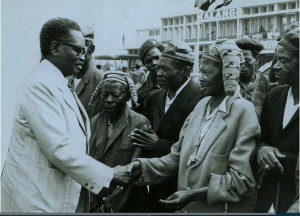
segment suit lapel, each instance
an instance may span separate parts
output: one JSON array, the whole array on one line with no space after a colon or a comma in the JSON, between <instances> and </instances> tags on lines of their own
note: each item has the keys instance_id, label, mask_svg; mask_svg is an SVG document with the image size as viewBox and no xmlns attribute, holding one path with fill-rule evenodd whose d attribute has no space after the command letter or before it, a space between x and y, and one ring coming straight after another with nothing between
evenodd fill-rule
<instances>
[{"instance_id":1,"label":"suit lapel","mask_svg":"<svg viewBox=\"0 0 300 216\"><path fill-rule=\"evenodd\" d=\"M294 114L286 126L283 130L284 132L288 130L288 129L292 124L292 123L298 119L299 119L299 107L298 109Z\"/></svg>"},{"instance_id":2,"label":"suit lapel","mask_svg":"<svg viewBox=\"0 0 300 216\"><path fill-rule=\"evenodd\" d=\"M82 115L80 114L79 107L77 104L76 100L74 96L68 88L63 89L59 87L59 88L62 92L63 96L63 98L68 105L75 113L81 127L84 132L86 133L86 130L85 125L83 121Z\"/></svg>"},{"instance_id":3,"label":"suit lapel","mask_svg":"<svg viewBox=\"0 0 300 216\"><path fill-rule=\"evenodd\" d=\"M89 82L90 79L92 74L90 68L89 68L84 75L79 83L75 89L76 94L79 95L82 91L83 90L85 85Z\"/></svg>"},{"instance_id":4,"label":"suit lapel","mask_svg":"<svg viewBox=\"0 0 300 216\"><path fill-rule=\"evenodd\" d=\"M278 121L274 124L277 126L277 130L275 130L279 132L280 135L283 131L283 119L285 107L286 102L287 98L288 87L287 90L282 93L281 96L279 96L278 100L276 106L277 104L277 114L278 118L276 119L275 118L275 122L277 120Z\"/></svg>"},{"instance_id":5,"label":"suit lapel","mask_svg":"<svg viewBox=\"0 0 300 216\"><path fill-rule=\"evenodd\" d=\"M113 131L110 136L107 143L104 153L105 153L116 139L126 127L128 125L128 121L129 109L127 106L126 109L122 116L120 116L119 120L117 122L114 127Z\"/></svg>"},{"instance_id":6,"label":"suit lapel","mask_svg":"<svg viewBox=\"0 0 300 216\"><path fill-rule=\"evenodd\" d=\"M155 130L156 132L159 127L162 120L165 115L165 101L167 90L163 89L162 88L162 92L159 96L157 100L157 102L159 105L158 107L154 109L153 118L157 120L153 121L155 124L153 126L154 132Z\"/></svg>"}]
</instances>

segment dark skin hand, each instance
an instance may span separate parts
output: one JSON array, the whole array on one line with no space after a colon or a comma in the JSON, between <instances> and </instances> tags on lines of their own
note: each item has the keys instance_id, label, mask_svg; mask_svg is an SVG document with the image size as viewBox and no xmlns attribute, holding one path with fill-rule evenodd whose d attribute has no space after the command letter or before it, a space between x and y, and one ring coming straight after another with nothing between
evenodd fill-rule
<instances>
[{"instance_id":1,"label":"dark skin hand","mask_svg":"<svg viewBox=\"0 0 300 216\"><path fill-rule=\"evenodd\" d=\"M283 173L284 169L278 159L283 158L287 157L286 156L280 153L278 149L270 146L261 146L258 151L257 154L257 159L258 163L263 170L264 168L264 171L268 171L272 169L276 169L274 170L281 172L279 173Z\"/></svg>"},{"instance_id":2,"label":"dark skin hand","mask_svg":"<svg viewBox=\"0 0 300 216\"><path fill-rule=\"evenodd\" d=\"M187 204L191 202L196 200L201 199L206 196L208 187L204 187L204 188L190 190L186 190L178 191L173 194L164 200L161 199L159 200L161 204L163 204L165 208L169 209L174 210L174 211L183 209Z\"/></svg>"},{"instance_id":3,"label":"dark skin hand","mask_svg":"<svg viewBox=\"0 0 300 216\"><path fill-rule=\"evenodd\" d=\"M123 186L117 186L115 190L114 190L112 194L105 198L103 198L103 200L105 203L105 208L108 209L112 209L114 213L115 212L118 212L119 210L124 204L126 200L122 199L122 195L121 197L120 195L124 190Z\"/></svg>"},{"instance_id":4,"label":"dark skin hand","mask_svg":"<svg viewBox=\"0 0 300 216\"><path fill-rule=\"evenodd\" d=\"M126 172L127 168L127 166L118 166L120 165L117 166L113 168L114 174L113 179L116 184L124 185L129 183L131 179L130 175Z\"/></svg>"},{"instance_id":5,"label":"dark skin hand","mask_svg":"<svg viewBox=\"0 0 300 216\"><path fill-rule=\"evenodd\" d=\"M142 130L135 128L131 133L130 137L133 142L133 145L140 147L147 150L152 151L156 148L155 147L157 144L158 137L150 126L145 125Z\"/></svg>"}]
</instances>

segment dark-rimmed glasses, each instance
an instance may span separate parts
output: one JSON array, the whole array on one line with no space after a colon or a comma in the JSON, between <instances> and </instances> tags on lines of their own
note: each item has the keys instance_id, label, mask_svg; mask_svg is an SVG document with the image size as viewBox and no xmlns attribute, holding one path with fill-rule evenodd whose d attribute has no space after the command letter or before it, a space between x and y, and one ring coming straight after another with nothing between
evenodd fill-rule
<instances>
[{"instance_id":1,"label":"dark-rimmed glasses","mask_svg":"<svg viewBox=\"0 0 300 216\"><path fill-rule=\"evenodd\" d=\"M58 42L62 44L70 47L74 49L74 51L78 54L76 55L80 55L80 56L85 54L86 53L86 49L82 47L75 45L74 44L62 41L59 40Z\"/></svg>"}]
</instances>

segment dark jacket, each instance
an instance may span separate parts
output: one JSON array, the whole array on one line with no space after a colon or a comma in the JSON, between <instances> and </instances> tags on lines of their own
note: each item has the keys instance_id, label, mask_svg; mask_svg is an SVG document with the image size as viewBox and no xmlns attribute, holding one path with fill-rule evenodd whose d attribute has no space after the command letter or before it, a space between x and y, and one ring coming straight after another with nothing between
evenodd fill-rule
<instances>
[{"instance_id":1,"label":"dark jacket","mask_svg":"<svg viewBox=\"0 0 300 216\"><path fill-rule=\"evenodd\" d=\"M138 103L141 105L138 108L133 105L135 104L132 104L134 110L139 113L141 114L145 114L145 102L149 95L151 93L159 89L159 88L152 80L149 74L146 79L142 84L140 88L137 90L138 98Z\"/></svg>"},{"instance_id":2,"label":"dark jacket","mask_svg":"<svg viewBox=\"0 0 300 216\"><path fill-rule=\"evenodd\" d=\"M75 89L75 91L79 99L86 110L88 114L90 119L92 118L91 113L90 107L88 105L90 101L92 93L93 93L97 85L99 84L103 77L99 69L98 70L93 62L92 62L90 67L86 72L79 83Z\"/></svg>"},{"instance_id":3,"label":"dark jacket","mask_svg":"<svg viewBox=\"0 0 300 216\"><path fill-rule=\"evenodd\" d=\"M190 80L186 87L179 94L171 105L165 114L165 102L167 91L166 89L160 89L150 94L145 103L145 115L150 121L153 129L156 133L159 138L157 148L152 152L145 152L146 156L150 158L155 157L160 157L169 153L171 149L171 146L179 140L179 134L184 122L187 117L193 110L196 105L203 97L200 87L199 83L195 82L194 80ZM162 212L166 210L159 204L158 200L162 198L166 198L176 191L177 185L177 177L174 177L171 181L150 187L150 203L152 212Z\"/></svg>"},{"instance_id":4,"label":"dark jacket","mask_svg":"<svg viewBox=\"0 0 300 216\"><path fill-rule=\"evenodd\" d=\"M92 133L90 141L90 156L110 167L114 167L118 165L124 166L131 162L134 158L142 156L140 147L134 147L129 136L132 130L135 128L141 129L144 125L149 125L150 123L145 117L133 111L127 107L115 125L112 133L108 139L107 134L108 116L107 112L103 111L94 117L91 121L91 131ZM121 194L121 200L126 200L124 206L118 211L123 212L144 212L147 205L147 196L148 192L146 187L133 187L129 186L125 192ZM92 212L96 209L103 205L103 198L111 194L117 185L111 182L110 188L105 190L104 188L98 196L91 194L90 209Z\"/></svg>"},{"instance_id":5,"label":"dark jacket","mask_svg":"<svg viewBox=\"0 0 300 216\"><path fill-rule=\"evenodd\" d=\"M283 166L284 170L283 176L272 172L267 174L263 179L261 187L258 194L255 210L255 212L267 212L272 203L275 204L278 182L280 183L278 212L285 212L292 204L296 195L295 180L296 163L299 152L299 108L296 112L284 130L282 125L284 112L289 86L286 85L278 87L267 94L263 107L261 117L261 125L262 131L260 143L275 147L283 154L287 157L279 160ZM257 161L255 157L253 161Z\"/></svg>"}]
</instances>

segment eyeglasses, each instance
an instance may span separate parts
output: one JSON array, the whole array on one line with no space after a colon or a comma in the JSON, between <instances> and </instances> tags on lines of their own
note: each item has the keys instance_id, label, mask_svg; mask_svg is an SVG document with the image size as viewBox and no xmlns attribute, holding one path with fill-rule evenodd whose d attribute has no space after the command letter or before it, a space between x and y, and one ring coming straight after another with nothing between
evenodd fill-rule
<instances>
[{"instance_id":1,"label":"eyeglasses","mask_svg":"<svg viewBox=\"0 0 300 216\"><path fill-rule=\"evenodd\" d=\"M83 56L86 52L86 49L82 47L66 42L62 41L57 41L62 44L70 47L73 48L76 53L81 56L82 54Z\"/></svg>"}]
</instances>

